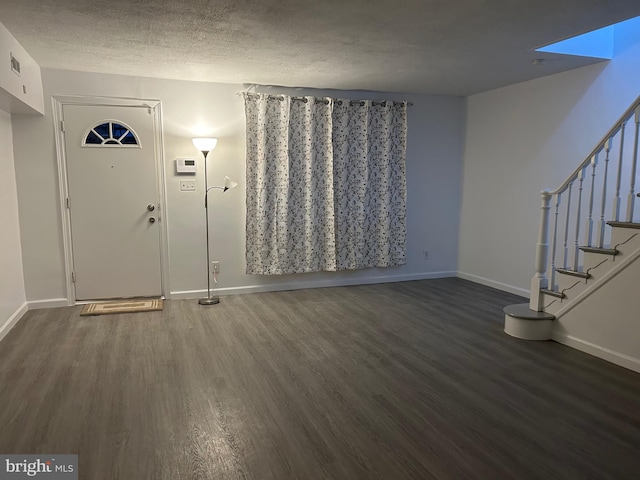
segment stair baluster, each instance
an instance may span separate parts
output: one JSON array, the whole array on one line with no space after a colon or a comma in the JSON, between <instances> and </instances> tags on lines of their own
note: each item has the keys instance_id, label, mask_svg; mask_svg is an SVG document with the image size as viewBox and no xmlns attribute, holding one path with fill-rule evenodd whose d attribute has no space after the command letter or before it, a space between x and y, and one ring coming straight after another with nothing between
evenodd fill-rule
<instances>
[{"instance_id":1,"label":"stair baluster","mask_svg":"<svg viewBox=\"0 0 640 480\"><path fill-rule=\"evenodd\" d=\"M595 185L596 169L598 161L598 155L596 152L591 158L592 174L590 195L588 216L586 230L586 246L592 246L593 226L593 218L594 196Z\"/></svg>"},{"instance_id":2,"label":"stair baluster","mask_svg":"<svg viewBox=\"0 0 640 480\"><path fill-rule=\"evenodd\" d=\"M579 258L580 254L579 245L579 239L581 222L582 202L583 185L585 174L586 167L580 170L578 174L579 186L578 203L577 207L576 220L575 234L574 249L574 261L573 270L578 272L579 264Z\"/></svg>"},{"instance_id":3,"label":"stair baluster","mask_svg":"<svg viewBox=\"0 0 640 480\"><path fill-rule=\"evenodd\" d=\"M640 105L635 110L635 126L634 147L632 162L630 181L630 192L628 197L627 212L627 222L633 222L635 197L635 185L637 168L638 158L638 139L640 127Z\"/></svg>"},{"instance_id":4,"label":"stair baluster","mask_svg":"<svg viewBox=\"0 0 640 480\"><path fill-rule=\"evenodd\" d=\"M570 220L570 216L571 210L570 211L571 203L572 189L574 181L573 179L569 185L567 200L566 216L564 233L563 252L563 268L566 269L568 268L568 256L569 252L568 247L568 241Z\"/></svg>"},{"instance_id":5,"label":"stair baluster","mask_svg":"<svg viewBox=\"0 0 640 480\"><path fill-rule=\"evenodd\" d=\"M597 244L599 248L603 248L604 246L605 229L606 225L605 216L607 192L608 172L608 168L610 159L609 156L611 148L611 137L605 143L605 152L604 171L603 184L601 196L601 213L598 228L598 242Z\"/></svg>"},{"instance_id":6,"label":"stair baluster","mask_svg":"<svg viewBox=\"0 0 640 480\"><path fill-rule=\"evenodd\" d=\"M620 147L619 156L617 177L616 186L616 193L614 201L614 212L613 216L615 221L619 221L620 217L621 199L620 192L621 194L621 184L623 167L624 149L625 129L626 125L626 121L621 123L620 130Z\"/></svg>"},{"instance_id":7,"label":"stair baluster","mask_svg":"<svg viewBox=\"0 0 640 480\"><path fill-rule=\"evenodd\" d=\"M557 194L556 196L553 233L552 240L551 254L550 273L549 289L555 290L555 276L556 272L555 268L556 260L557 234L558 226L558 222L559 208L561 200L561 194Z\"/></svg>"}]
</instances>

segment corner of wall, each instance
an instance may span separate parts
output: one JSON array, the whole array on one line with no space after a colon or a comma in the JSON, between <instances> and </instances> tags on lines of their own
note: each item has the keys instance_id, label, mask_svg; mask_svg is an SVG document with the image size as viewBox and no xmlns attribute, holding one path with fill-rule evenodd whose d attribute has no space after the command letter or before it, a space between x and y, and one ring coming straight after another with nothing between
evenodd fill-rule
<instances>
[{"instance_id":1,"label":"corner of wall","mask_svg":"<svg viewBox=\"0 0 640 480\"><path fill-rule=\"evenodd\" d=\"M4 323L0 325L0 342L4 338L15 325L21 320L24 315L28 310L28 305L25 301Z\"/></svg>"},{"instance_id":2,"label":"corner of wall","mask_svg":"<svg viewBox=\"0 0 640 480\"><path fill-rule=\"evenodd\" d=\"M12 117L6 112L0 110L0 224L4 230L0 238L0 286L0 336L4 335L22 316L27 309L20 235L17 189L12 134Z\"/></svg>"}]
</instances>

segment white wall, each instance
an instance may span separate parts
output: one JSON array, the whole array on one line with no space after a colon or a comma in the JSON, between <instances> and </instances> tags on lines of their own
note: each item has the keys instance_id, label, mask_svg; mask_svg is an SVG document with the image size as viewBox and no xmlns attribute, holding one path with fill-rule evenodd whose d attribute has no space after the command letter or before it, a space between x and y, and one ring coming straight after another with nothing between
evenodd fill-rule
<instances>
[{"instance_id":1,"label":"white wall","mask_svg":"<svg viewBox=\"0 0 640 480\"><path fill-rule=\"evenodd\" d=\"M220 289L230 292L241 292L294 287L422 278L454 274L457 269L457 249L464 126L464 99L455 97L429 96L376 95L369 92L330 92L334 95L355 98L387 98L411 100L407 154L408 200L408 262L406 266L353 272L308 274L272 277L245 275L244 248L244 202L245 148L243 101L235 93L242 89L242 85L187 82L43 69L46 114L45 118L21 118L13 122L26 290L28 300L65 299L64 261L50 96L64 94L131 97L161 100L164 120L165 163L167 179L171 292L191 297L206 288L202 159L191 143L191 136L217 136L219 144L209 157L211 183L221 182L225 175L241 180L241 187L214 198L211 205L212 259L221 259ZM187 156L198 158L197 192L179 192L179 178L174 173L174 158ZM425 260L422 255L424 249L429 250L429 259ZM294 90L297 95L316 92Z\"/></svg>"},{"instance_id":2,"label":"white wall","mask_svg":"<svg viewBox=\"0 0 640 480\"><path fill-rule=\"evenodd\" d=\"M540 191L546 188L556 188L586 156L622 113L640 94L640 20L635 20L617 28L615 36L616 55L611 61L515 85L468 97L459 255L459 269L461 276L527 296L533 270L539 220Z\"/></svg>"},{"instance_id":3,"label":"white wall","mask_svg":"<svg viewBox=\"0 0 640 480\"><path fill-rule=\"evenodd\" d=\"M638 313L640 309L640 297L638 293L638 278L640 278L640 261L636 255L636 259L614 277L593 292L589 297L567 313L558 318L553 327L552 338L557 341L602 358L640 373L640 342L638 342Z\"/></svg>"},{"instance_id":4,"label":"white wall","mask_svg":"<svg viewBox=\"0 0 640 480\"><path fill-rule=\"evenodd\" d=\"M14 164L11 116L7 113L0 110L0 251L0 340L8 330L20 317L26 310L24 282L20 241L20 232L18 216L18 205Z\"/></svg>"}]
</instances>

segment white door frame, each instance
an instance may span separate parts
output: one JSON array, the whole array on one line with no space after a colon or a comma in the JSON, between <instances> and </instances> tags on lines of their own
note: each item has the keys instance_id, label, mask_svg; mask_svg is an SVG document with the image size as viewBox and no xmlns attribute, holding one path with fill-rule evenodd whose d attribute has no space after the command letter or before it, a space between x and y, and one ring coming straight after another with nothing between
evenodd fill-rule
<instances>
[{"instance_id":1,"label":"white door frame","mask_svg":"<svg viewBox=\"0 0 640 480\"><path fill-rule=\"evenodd\" d=\"M63 105L102 106L147 107L154 120L154 147L157 183L160 200L158 215L160 230L161 292L164 297L169 298L171 291L170 287L167 218L166 191L166 181L164 165L163 133L162 122L161 102L157 100L91 96L56 95L52 97L54 129L57 159L59 191L59 203L62 219L66 282L67 304L71 306L76 304L75 286L73 276L73 263L70 213L66 203L69 195L67 168L67 158L65 148L63 125Z\"/></svg>"}]
</instances>

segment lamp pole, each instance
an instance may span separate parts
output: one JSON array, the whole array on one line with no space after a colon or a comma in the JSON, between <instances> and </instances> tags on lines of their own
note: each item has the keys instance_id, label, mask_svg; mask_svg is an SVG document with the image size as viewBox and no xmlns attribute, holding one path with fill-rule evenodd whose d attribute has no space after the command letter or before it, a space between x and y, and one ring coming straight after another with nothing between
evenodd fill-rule
<instances>
[{"instance_id":1,"label":"lamp pole","mask_svg":"<svg viewBox=\"0 0 640 480\"><path fill-rule=\"evenodd\" d=\"M204 157L205 173L205 214L206 236L206 255L207 277L207 298L200 298L198 302L201 305L213 305L219 303L219 298L216 296L212 296L210 281L211 274L210 273L210 254L209 231L208 197L208 193L210 189L208 186L207 163L207 156L209 152L203 150L202 153Z\"/></svg>"},{"instance_id":2,"label":"lamp pole","mask_svg":"<svg viewBox=\"0 0 640 480\"><path fill-rule=\"evenodd\" d=\"M207 297L199 299L198 303L202 305L212 305L220 303L219 297L212 295L211 285L210 260L209 225L208 200L208 194L211 189L220 189L223 193L235 187L239 184L233 181L226 175L223 186L208 186L207 158L208 154L216 145L218 139L210 138L193 138L193 145L200 150L203 155L204 159L205 191L204 201L205 207L206 244L207 276Z\"/></svg>"},{"instance_id":3,"label":"lamp pole","mask_svg":"<svg viewBox=\"0 0 640 480\"><path fill-rule=\"evenodd\" d=\"M192 141L195 147L200 150L204 158L205 202L205 214L206 236L206 257L207 261L206 265L207 277L207 297L199 299L199 304L204 305L213 305L219 303L219 298L211 296L210 277L210 258L209 235L209 220L207 196L209 190L208 183L207 161L207 157L210 151L214 149L217 143L217 139L213 138L193 138Z\"/></svg>"}]
</instances>

